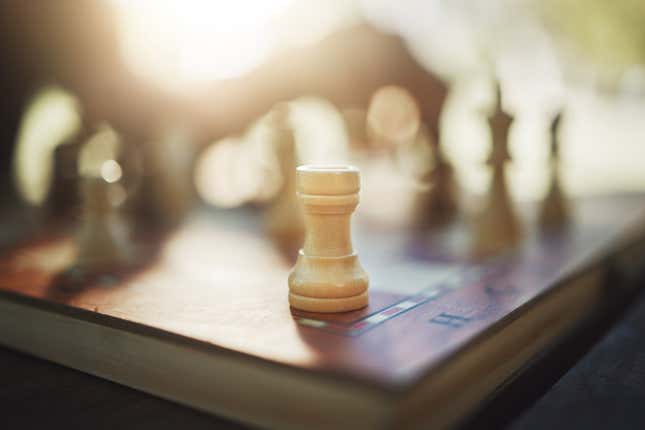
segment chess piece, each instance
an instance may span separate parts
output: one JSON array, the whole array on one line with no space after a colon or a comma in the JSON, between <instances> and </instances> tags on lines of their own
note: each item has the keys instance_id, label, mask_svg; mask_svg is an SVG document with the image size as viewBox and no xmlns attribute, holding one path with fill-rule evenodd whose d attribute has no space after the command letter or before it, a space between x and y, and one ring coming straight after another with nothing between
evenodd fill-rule
<instances>
[{"instance_id":1,"label":"chess piece","mask_svg":"<svg viewBox=\"0 0 645 430\"><path fill-rule=\"evenodd\" d=\"M116 265L128 264L134 255L127 225L117 207L121 198L119 184L110 183L101 177L83 177L81 184L81 198L83 206L82 220L77 241L79 248L76 266L87 272L100 271Z\"/></svg>"},{"instance_id":2,"label":"chess piece","mask_svg":"<svg viewBox=\"0 0 645 430\"><path fill-rule=\"evenodd\" d=\"M539 223L542 228L548 230L552 230L566 225L569 218L568 209L560 184L559 166L560 162L559 151L559 132L561 124L562 115L560 112L554 119L551 125L550 133L550 137L549 184L549 189L545 198L543 201L539 217Z\"/></svg>"},{"instance_id":3,"label":"chess piece","mask_svg":"<svg viewBox=\"0 0 645 430\"><path fill-rule=\"evenodd\" d=\"M428 185L427 189L420 191L416 204L415 212L417 226L421 228L431 228L444 226L454 219L457 214L458 206L456 196L458 187L455 180L453 168L443 153L440 145L438 139L428 135L427 142L423 142L429 146L431 151L433 160L432 166L422 177L421 182Z\"/></svg>"},{"instance_id":4,"label":"chess piece","mask_svg":"<svg viewBox=\"0 0 645 430\"><path fill-rule=\"evenodd\" d=\"M272 127L274 135L273 144L282 179L282 186L277 196L265 213L265 224L271 238L286 255L295 257L304 237L304 220L300 210L296 192L296 173L297 161L296 144L293 130L288 123L289 111L287 105L280 105L271 114Z\"/></svg>"},{"instance_id":5,"label":"chess piece","mask_svg":"<svg viewBox=\"0 0 645 430\"><path fill-rule=\"evenodd\" d=\"M297 187L305 218L306 234L304 245L300 252L295 266L289 277L289 302L292 307L302 310L316 312L344 312L362 308L368 305L368 277L358 261L358 255L352 248L350 229L350 217L359 202L360 177L358 169L350 166L322 165L318 166L310 165L297 167Z\"/></svg>"},{"instance_id":6,"label":"chess piece","mask_svg":"<svg viewBox=\"0 0 645 430\"><path fill-rule=\"evenodd\" d=\"M475 255L485 255L498 252L515 244L520 237L520 228L507 187L505 167L511 159L508 149L508 131L514 119L501 109L501 95L498 86L496 108L489 120L492 136L492 148L487 163L492 170L492 178L488 193L486 205L477 224Z\"/></svg>"},{"instance_id":7,"label":"chess piece","mask_svg":"<svg viewBox=\"0 0 645 430\"><path fill-rule=\"evenodd\" d=\"M129 225L123 217L123 205L127 196L124 184L122 165L118 162L122 148L119 135L108 126L102 126L83 146L79 152L78 169L80 184L79 188L82 207L81 222L77 236L78 252L76 268L85 273L100 272L116 265L130 264L134 251L129 232Z\"/></svg>"},{"instance_id":8,"label":"chess piece","mask_svg":"<svg viewBox=\"0 0 645 430\"><path fill-rule=\"evenodd\" d=\"M78 135L63 144L56 147L53 153L53 174L51 188L45 202L45 209L48 217L54 218L62 216L69 212L69 208L74 207L79 207L81 203L80 199L81 195L79 190L80 184L78 173L76 166L80 151L85 141L89 138L90 134L87 126L82 126Z\"/></svg>"},{"instance_id":9,"label":"chess piece","mask_svg":"<svg viewBox=\"0 0 645 430\"><path fill-rule=\"evenodd\" d=\"M131 156L123 159L135 161L142 156L146 170L146 174L143 178L142 185L143 202L148 204L156 222L162 227L172 227L180 223L196 202L196 195L193 183L193 172L195 157L195 146L190 132L181 126L171 126L163 129L153 141L137 146L129 145ZM135 149L142 149L140 154L133 154Z\"/></svg>"}]
</instances>

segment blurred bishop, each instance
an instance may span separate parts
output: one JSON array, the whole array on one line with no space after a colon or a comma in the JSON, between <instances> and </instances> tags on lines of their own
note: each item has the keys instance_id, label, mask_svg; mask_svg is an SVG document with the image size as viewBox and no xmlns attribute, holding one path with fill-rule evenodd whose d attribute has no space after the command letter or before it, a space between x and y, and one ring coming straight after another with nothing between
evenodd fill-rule
<instances>
[{"instance_id":1,"label":"blurred bishop","mask_svg":"<svg viewBox=\"0 0 645 430\"><path fill-rule=\"evenodd\" d=\"M545 198L542 203L539 218L540 227L545 230L553 230L558 229L567 225L569 218L569 212L566 200L561 188L560 179L560 142L559 142L562 117L562 113L559 113L552 121L550 129L550 136L549 173L549 188Z\"/></svg>"},{"instance_id":2,"label":"blurred bishop","mask_svg":"<svg viewBox=\"0 0 645 430\"><path fill-rule=\"evenodd\" d=\"M498 252L513 245L518 241L520 234L520 226L507 187L505 167L511 159L508 149L508 132L514 119L502 109L500 88L497 86L495 110L489 120L491 130L492 144L491 151L487 163L492 171L492 177L487 196L484 209L476 223L475 255L486 255Z\"/></svg>"}]
</instances>

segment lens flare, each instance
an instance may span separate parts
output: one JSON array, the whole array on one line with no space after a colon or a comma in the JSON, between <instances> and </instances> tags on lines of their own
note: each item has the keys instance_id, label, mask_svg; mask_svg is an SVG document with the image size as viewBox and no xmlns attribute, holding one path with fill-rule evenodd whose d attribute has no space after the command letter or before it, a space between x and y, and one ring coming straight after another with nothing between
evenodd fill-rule
<instances>
[{"instance_id":1,"label":"lens flare","mask_svg":"<svg viewBox=\"0 0 645 430\"><path fill-rule=\"evenodd\" d=\"M100 169L102 178L109 183L113 183L119 181L122 176L122 170L120 164L114 160L108 160L103 162Z\"/></svg>"}]
</instances>

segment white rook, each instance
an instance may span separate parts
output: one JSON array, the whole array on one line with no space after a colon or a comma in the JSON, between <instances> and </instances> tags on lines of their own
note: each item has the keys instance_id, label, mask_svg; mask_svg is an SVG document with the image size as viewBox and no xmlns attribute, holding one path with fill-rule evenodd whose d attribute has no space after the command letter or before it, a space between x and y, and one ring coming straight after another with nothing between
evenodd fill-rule
<instances>
[{"instance_id":1,"label":"white rook","mask_svg":"<svg viewBox=\"0 0 645 430\"><path fill-rule=\"evenodd\" d=\"M316 312L343 312L365 307L368 303L368 277L359 262L358 257L352 246L350 217L359 202L360 176L358 169L351 166L329 165L306 165L297 168L297 194L303 210L306 230L304 246L299 252L296 264L289 277L289 302L292 307L302 310Z\"/></svg>"}]
</instances>

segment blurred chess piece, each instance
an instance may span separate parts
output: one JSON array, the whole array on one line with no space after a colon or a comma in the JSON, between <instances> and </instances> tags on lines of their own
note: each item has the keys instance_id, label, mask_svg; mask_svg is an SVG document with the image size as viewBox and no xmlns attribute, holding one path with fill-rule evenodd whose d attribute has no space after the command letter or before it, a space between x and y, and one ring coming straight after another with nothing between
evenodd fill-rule
<instances>
[{"instance_id":1,"label":"blurred chess piece","mask_svg":"<svg viewBox=\"0 0 645 430\"><path fill-rule=\"evenodd\" d=\"M79 173L77 167L80 151L83 145L91 136L90 127L86 124L82 124L78 134L61 145L56 146L53 153L53 171L51 187L45 203L45 209L47 218L53 219L69 215L71 209L79 207L81 201L80 182Z\"/></svg>"},{"instance_id":2,"label":"blurred chess piece","mask_svg":"<svg viewBox=\"0 0 645 430\"><path fill-rule=\"evenodd\" d=\"M569 211L567 203L560 184L560 144L559 139L562 116L560 112L551 123L550 132L549 177L549 188L545 198L542 203L539 218L540 227L546 230L554 230L566 226L569 220Z\"/></svg>"},{"instance_id":3,"label":"blurred chess piece","mask_svg":"<svg viewBox=\"0 0 645 430\"><path fill-rule=\"evenodd\" d=\"M117 184L112 184L101 177L85 177L81 180L82 218L77 240L79 249L76 266L87 272L101 271L117 266L125 265L130 263L134 254L128 225L118 207L118 203L120 191Z\"/></svg>"},{"instance_id":4,"label":"blurred chess piece","mask_svg":"<svg viewBox=\"0 0 645 430\"><path fill-rule=\"evenodd\" d=\"M369 185L362 193L362 209L360 217L386 228L395 228L408 227L415 222L415 205L420 193L427 192L429 179L424 183L423 178L431 169L434 161L431 147L428 141L429 135L421 120L421 114L417 100L406 88L390 85L378 88L371 97L365 122L370 150L362 160L355 157L352 161L361 166L364 182Z\"/></svg>"},{"instance_id":5,"label":"blurred chess piece","mask_svg":"<svg viewBox=\"0 0 645 430\"><path fill-rule=\"evenodd\" d=\"M142 196L149 207L145 209L158 225L162 227L172 227L179 223L194 205L196 201L196 194L193 183L193 172L195 157L195 146L192 141L190 133L184 128L176 126L165 128L155 140L143 146L145 176L143 186L144 196Z\"/></svg>"},{"instance_id":6,"label":"blurred chess piece","mask_svg":"<svg viewBox=\"0 0 645 430\"><path fill-rule=\"evenodd\" d=\"M75 268L83 274L102 272L114 267L131 264L134 255L134 245L130 238L129 224L125 218L122 210L126 197L126 191L122 185L123 170L117 160L119 159L120 143L116 134L112 129L104 128L94 135L82 148L79 155L78 166L80 181L80 195L82 208L80 224L77 235L78 255Z\"/></svg>"},{"instance_id":7,"label":"blurred chess piece","mask_svg":"<svg viewBox=\"0 0 645 430\"><path fill-rule=\"evenodd\" d=\"M484 209L476 222L475 255L489 255L500 251L516 244L520 236L520 226L507 188L505 166L511 159L508 149L508 131L513 121L512 117L502 110L501 103L501 93L498 85L497 90L497 99L494 113L489 117L492 139L492 147L487 163L492 170L492 177Z\"/></svg>"},{"instance_id":8,"label":"blurred chess piece","mask_svg":"<svg viewBox=\"0 0 645 430\"><path fill-rule=\"evenodd\" d=\"M458 212L457 196L458 190L452 166L445 156L437 138L435 138L428 132L426 127L421 127L420 136L426 135L425 139L419 139L429 152L431 156L420 157L428 167L421 177L421 182L425 187L420 190L415 207L416 225L420 228L432 228L444 226L454 220Z\"/></svg>"},{"instance_id":9,"label":"blurred chess piece","mask_svg":"<svg viewBox=\"0 0 645 430\"><path fill-rule=\"evenodd\" d=\"M295 257L304 238L304 220L296 192L296 181L297 153L294 132L289 123L289 108L287 104L279 104L270 114L270 121L273 134L272 140L282 180L282 186L278 192L277 196L265 211L265 223L268 233L279 248L288 256Z\"/></svg>"}]
</instances>

